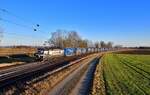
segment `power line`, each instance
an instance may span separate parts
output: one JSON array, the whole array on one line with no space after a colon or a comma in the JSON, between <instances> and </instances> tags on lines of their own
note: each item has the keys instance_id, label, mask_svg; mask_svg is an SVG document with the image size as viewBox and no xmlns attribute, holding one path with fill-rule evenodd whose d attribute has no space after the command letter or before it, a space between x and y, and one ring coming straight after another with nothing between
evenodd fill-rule
<instances>
[{"instance_id":1,"label":"power line","mask_svg":"<svg viewBox=\"0 0 150 95\"><path fill-rule=\"evenodd\" d=\"M31 25L32 23L34 27L31 27L27 25L24 25L13 22L9 20L6 20L4 19L3 22L5 20L5 22L11 23L22 27L28 27L29 29L29 27L33 29L33 31L37 31L43 33L49 33L47 32L46 32L40 29L38 29L40 26L40 24L36 23L30 21ZM0 11L14 17L25 22L27 22L24 18L17 15L3 8L0 8ZM29 21L28 20L28 22L29 22Z\"/></svg>"},{"instance_id":2,"label":"power line","mask_svg":"<svg viewBox=\"0 0 150 95\"><path fill-rule=\"evenodd\" d=\"M45 31L38 30L32 27L31 27L21 24L16 23L9 20L8 20L1 18L0 17L0 21L6 22L12 24L22 27L28 29L32 29L34 31L40 31L42 33Z\"/></svg>"},{"instance_id":3,"label":"power line","mask_svg":"<svg viewBox=\"0 0 150 95\"><path fill-rule=\"evenodd\" d=\"M34 26L35 24L34 28L32 25L32 27L24 24L20 24L6 19L0 18L1 21L9 23L14 24L18 26L23 27L28 29L32 29L33 31L37 31L43 33L43 32L46 33L48 33L42 30L36 28L38 28L41 26L38 24L36 24L30 21ZM10 15L25 22L27 21L21 17L18 16L13 13L8 11L8 10L0 8L0 11L8 14L9 15Z\"/></svg>"},{"instance_id":4,"label":"power line","mask_svg":"<svg viewBox=\"0 0 150 95\"><path fill-rule=\"evenodd\" d=\"M36 37L36 35L23 35L25 34L21 35L18 35L18 33L7 32L3 32L2 38L4 34L16 36L16 38L26 39L30 39L34 40ZM11 22L6 20L3 21L7 21L7 22L15 24L23 27L31 29L30 28L32 27L28 27L21 25L20 25L16 23ZM40 35L40 37L42 36L46 36L44 35ZM1 18L0 20L2 20ZM34 36L34 37L33 38L33 36Z\"/></svg>"},{"instance_id":5,"label":"power line","mask_svg":"<svg viewBox=\"0 0 150 95\"><path fill-rule=\"evenodd\" d=\"M33 31L37 31L43 33L44 31L39 30L41 29L37 29L41 26L38 24L36 24L30 21L30 24L31 22L34 26L35 24L35 27L26 25L24 24L20 24L10 20L2 18L3 17L0 17L0 21L6 22L12 24L13 24L17 26L23 27L27 29L32 29ZM23 18L18 16L13 13L8 11L8 10L0 8L0 11L14 17L25 22L27 21ZM27 38L31 39L35 39L33 37L33 35L29 37L30 36L24 36L26 35L22 36L21 36L15 33L3 32L9 35L12 35L17 37L21 37L21 39L24 38L25 39L29 39ZM46 33L47 33L47 32L46 31Z\"/></svg>"},{"instance_id":6,"label":"power line","mask_svg":"<svg viewBox=\"0 0 150 95\"><path fill-rule=\"evenodd\" d=\"M24 18L17 15L5 9L1 8L0 7L0 11L8 14L9 15L21 20L25 22L27 22L25 18L24 20ZM34 22L28 21L29 22L32 24L33 24L34 27L31 28L35 28L32 30L37 31L43 33L43 32L48 33L42 30L36 28L38 28L42 25L39 24ZM27 26L27 25L26 24L26 26Z\"/></svg>"},{"instance_id":7,"label":"power line","mask_svg":"<svg viewBox=\"0 0 150 95\"><path fill-rule=\"evenodd\" d=\"M32 29L33 31L37 31L37 29L36 28L38 28L40 26L39 24L34 24L34 25L36 25L36 27L31 27L32 26L24 25L24 24L21 24L9 20L11 20L3 19L3 18L0 18L1 21L7 22L12 24L14 24L18 26L20 26L25 28ZM8 10L0 8L0 11L8 14L7 14L12 16L23 21L26 22L26 20L21 17L20 17L14 14L12 12L9 12ZM33 23L32 24L33 24Z\"/></svg>"},{"instance_id":8,"label":"power line","mask_svg":"<svg viewBox=\"0 0 150 95\"><path fill-rule=\"evenodd\" d=\"M25 22L27 22L24 18L14 14L14 13L11 12L5 9L0 8L0 12L1 11L8 14L9 15L14 17ZM40 25L36 23L36 24L30 21L30 23L36 26L37 27L41 26ZM28 20L28 22L29 22L29 21Z\"/></svg>"}]
</instances>

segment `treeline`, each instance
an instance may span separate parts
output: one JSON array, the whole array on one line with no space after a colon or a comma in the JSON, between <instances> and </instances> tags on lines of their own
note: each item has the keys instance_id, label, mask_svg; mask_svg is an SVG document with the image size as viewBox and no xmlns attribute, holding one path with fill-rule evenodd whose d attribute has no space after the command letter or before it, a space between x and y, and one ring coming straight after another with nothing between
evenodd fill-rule
<instances>
[{"instance_id":1,"label":"treeline","mask_svg":"<svg viewBox=\"0 0 150 95\"><path fill-rule=\"evenodd\" d=\"M70 47L79 48L86 48L90 47L103 48L112 48L113 46L113 42L107 42L107 43L103 41L97 41L93 42L93 41L87 39L83 39L76 31L68 31L62 30L58 30L56 31L51 33L51 35L50 39L49 39L46 41L45 41L44 45L47 45L51 47L62 48Z\"/></svg>"}]
</instances>

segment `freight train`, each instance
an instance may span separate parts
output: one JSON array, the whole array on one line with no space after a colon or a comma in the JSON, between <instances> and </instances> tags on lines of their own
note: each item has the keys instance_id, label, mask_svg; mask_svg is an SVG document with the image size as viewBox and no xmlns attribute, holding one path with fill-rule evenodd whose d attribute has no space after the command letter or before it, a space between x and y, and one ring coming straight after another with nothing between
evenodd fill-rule
<instances>
[{"instance_id":1,"label":"freight train","mask_svg":"<svg viewBox=\"0 0 150 95\"><path fill-rule=\"evenodd\" d=\"M36 54L35 52L35 57L40 60L42 60L47 57L63 56L67 57L72 56L79 56L80 55L93 53L106 51L111 50L113 49L103 48L71 48L57 49L50 49L38 48Z\"/></svg>"}]
</instances>

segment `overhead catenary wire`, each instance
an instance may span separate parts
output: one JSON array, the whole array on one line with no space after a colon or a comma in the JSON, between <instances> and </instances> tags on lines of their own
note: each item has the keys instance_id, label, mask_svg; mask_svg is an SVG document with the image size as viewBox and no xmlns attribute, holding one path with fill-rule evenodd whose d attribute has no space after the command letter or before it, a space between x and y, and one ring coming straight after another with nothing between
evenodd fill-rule
<instances>
[{"instance_id":1,"label":"overhead catenary wire","mask_svg":"<svg viewBox=\"0 0 150 95\"><path fill-rule=\"evenodd\" d=\"M24 25L13 22L12 21L0 18L0 21L3 21L11 24L15 24L16 25L27 29L31 29L35 31L39 31L37 29ZM42 31L39 32L44 33ZM32 35L30 35L30 36L34 36ZM28 36L29 36L29 35L28 35Z\"/></svg>"},{"instance_id":2,"label":"overhead catenary wire","mask_svg":"<svg viewBox=\"0 0 150 95\"><path fill-rule=\"evenodd\" d=\"M33 26L29 26L24 24L20 24L13 21L2 18L0 18L0 20L8 23L14 24L18 26L26 28L31 29L34 31L40 32L43 33L48 33L44 31L40 29L39 30L40 24L34 23L30 21L27 21L33 24ZM14 14L14 13L11 12L5 9L1 8L0 7L0 11L8 14L9 15L14 17L25 22L27 22L24 18Z\"/></svg>"},{"instance_id":3,"label":"overhead catenary wire","mask_svg":"<svg viewBox=\"0 0 150 95\"><path fill-rule=\"evenodd\" d=\"M2 18L1 16L0 19L1 21L5 22L16 25L22 27L29 29L33 29L31 30L36 31L43 33L48 33L44 31L38 28L41 26L38 24L37 23L35 28L35 26L29 26L24 24L20 24L10 20ZM6 10L1 8L0 7L0 11L5 12L10 14L11 13ZM15 16L17 18L19 18L18 16L12 15ZM24 20L25 20L26 19L24 19ZM21 18L20 18L20 19L21 19ZM22 20L23 20L23 19L22 19Z\"/></svg>"},{"instance_id":4,"label":"overhead catenary wire","mask_svg":"<svg viewBox=\"0 0 150 95\"><path fill-rule=\"evenodd\" d=\"M3 17L0 17L0 21L2 21L8 23L13 24L17 26L25 28L31 30L35 31L40 32L43 34L44 33L48 33L44 31L40 31L42 30L38 28L41 26L38 24L36 24L30 21L27 21L33 24L32 26L24 24L17 23L14 21L2 18ZM19 35L16 33L4 32L4 34L16 36L14 37L19 38L20 37L22 39L30 39L34 40L34 39L33 35L28 36L30 35ZM27 22L25 19L19 16L18 16L11 12L5 9L0 8L0 12L5 13L8 15L16 18L23 21L23 22Z\"/></svg>"},{"instance_id":5,"label":"overhead catenary wire","mask_svg":"<svg viewBox=\"0 0 150 95\"><path fill-rule=\"evenodd\" d=\"M43 36L44 37L46 35L40 35L38 36L34 34L34 35L29 34L31 35L22 34L18 34L18 33L3 31L0 31L0 37L4 37L5 34L10 35L17 36L15 37L20 37L21 39L21 37L26 39L30 38L28 39L34 39L38 37L42 37ZM34 37L33 38L33 36L34 36Z\"/></svg>"},{"instance_id":6,"label":"overhead catenary wire","mask_svg":"<svg viewBox=\"0 0 150 95\"><path fill-rule=\"evenodd\" d=\"M20 20L25 22L29 22L34 25L34 26L39 27L40 25L31 21L26 21L24 18L17 15L5 9L1 8L0 7L0 11L8 14L9 15L14 17Z\"/></svg>"},{"instance_id":7,"label":"overhead catenary wire","mask_svg":"<svg viewBox=\"0 0 150 95\"><path fill-rule=\"evenodd\" d=\"M5 34L10 35L11 35L15 36L19 38L30 39L34 39L38 36L34 35L28 35L15 33L11 32L5 32L7 31L3 32L2 31L2 36L3 38ZM44 36L43 37L46 35L40 35L40 37ZM28 28L29 28L29 27L28 26ZM34 37L33 38L33 36L34 36Z\"/></svg>"},{"instance_id":8,"label":"overhead catenary wire","mask_svg":"<svg viewBox=\"0 0 150 95\"><path fill-rule=\"evenodd\" d=\"M37 31L37 29L40 25L39 24L35 24L32 26L27 25L23 24L20 24L10 20L2 18L1 16L0 19L0 20L8 23L14 24L18 26L30 29L34 30L32 31ZM9 15L21 20L25 22L27 21L21 17L20 17L16 15L11 12L8 11L8 10L0 8L0 11L8 14ZM33 24L33 23L32 22L32 24ZM37 26L34 26L35 25Z\"/></svg>"}]
</instances>

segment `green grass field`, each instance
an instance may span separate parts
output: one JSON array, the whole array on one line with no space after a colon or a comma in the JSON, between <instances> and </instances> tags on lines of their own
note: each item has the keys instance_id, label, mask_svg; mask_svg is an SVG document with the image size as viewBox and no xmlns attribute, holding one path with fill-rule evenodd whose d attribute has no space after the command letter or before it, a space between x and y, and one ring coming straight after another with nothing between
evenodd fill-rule
<instances>
[{"instance_id":1,"label":"green grass field","mask_svg":"<svg viewBox=\"0 0 150 95\"><path fill-rule=\"evenodd\" d=\"M101 64L103 64L103 75L105 83L106 94L109 95L150 95L150 55L141 55L135 54L137 55L123 54L107 54L102 57Z\"/></svg>"}]
</instances>

